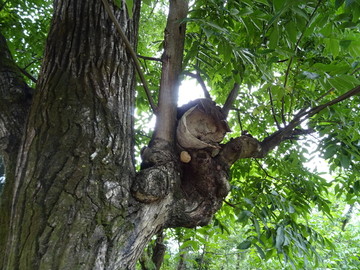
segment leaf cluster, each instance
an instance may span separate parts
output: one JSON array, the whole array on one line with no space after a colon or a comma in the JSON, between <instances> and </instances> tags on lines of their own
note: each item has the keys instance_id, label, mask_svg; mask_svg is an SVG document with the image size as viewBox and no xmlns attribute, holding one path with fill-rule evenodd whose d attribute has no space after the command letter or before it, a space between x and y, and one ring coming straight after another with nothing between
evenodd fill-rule
<instances>
[{"instance_id":1,"label":"leaf cluster","mask_svg":"<svg viewBox=\"0 0 360 270\"><path fill-rule=\"evenodd\" d=\"M52 15L52 1L46 0L22 1L14 0L10 1L4 0L0 2L0 28L2 33L7 39L9 48L20 69L24 70L36 79L40 69L44 47L49 28L51 15ZM28 80L29 84L32 85L35 83Z\"/></svg>"}]
</instances>

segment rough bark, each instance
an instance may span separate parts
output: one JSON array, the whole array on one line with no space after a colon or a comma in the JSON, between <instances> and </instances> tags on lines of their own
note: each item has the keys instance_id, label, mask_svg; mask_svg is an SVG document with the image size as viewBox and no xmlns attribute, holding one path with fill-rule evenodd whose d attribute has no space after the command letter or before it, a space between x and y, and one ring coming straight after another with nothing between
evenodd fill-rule
<instances>
[{"instance_id":1,"label":"rough bark","mask_svg":"<svg viewBox=\"0 0 360 270\"><path fill-rule=\"evenodd\" d=\"M0 254L7 254L6 241L8 234L7 228L10 228L10 213L12 197L15 187L14 183L17 155L21 146L21 140L24 128L31 102L31 96L32 90L26 84L20 74L20 72L12 58L5 39L0 32L0 121L0 153L3 158L6 165L6 174L7 182L1 195L0 216Z\"/></svg>"},{"instance_id":2,"label":"rough bark","mask_svg":"<svg viewBox=\"0 0 360 270\"><path fill-rule=\"evenodd\" d=\"M18 121L20 137L25 134L16 162L6 160L7 176L6 186L14 186L13 195L9 188L5 188L3 201L10 199L10 222L6 231L2 227L2 236L6 243L2 269L119 269L132 268L138 252L125 245L137 247L137 242L147 242L135 236L144 230L149 231L141 222L137 225L140 230L135 232L134 218L142 214L128 193L134 174L132 151L132 110L134 103L134 69L123 46L103 8L101 1L70 1L54 1L54 15L48 39L42 70L26 127L24 130L24 122ZM128 18L125 6L114 11L133 45L136 44L139 3L137 0L133 19ZM13 164L17 164L14 180L9 177L8 170ZM8 119L2 119L8 133L12 132ZM3 116L10 111L7 107ZM10 137L2 134L2 138Z\"/></svg>"}]
</instances>

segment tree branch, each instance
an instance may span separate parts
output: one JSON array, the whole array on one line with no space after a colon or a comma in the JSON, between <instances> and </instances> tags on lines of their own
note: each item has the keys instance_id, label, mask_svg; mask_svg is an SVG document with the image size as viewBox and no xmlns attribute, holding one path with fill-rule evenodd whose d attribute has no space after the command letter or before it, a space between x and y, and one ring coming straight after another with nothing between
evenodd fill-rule
<instances>
[{"instance_id":1,"label":"tree branch","mask_svg":"<svg viewBox=\"0 0 360 270\"><path fill-rule=\"evenodd\" d=\"M312 20L322 1L323 0L319 0L316 6L311 14L309 19L306 25L296 43L294 49L294 55L296 55L298 48L299 45L307 29L312 21ZM283 86L285 88L287 85L288 79L290 72L291 67L294 57L293 55L290 59L285 75L285 78ZM285 114L285 110L284 106L286 105L284 103L285 101L283 96L282 101L281 111L282 121L284 125L286 125Z\"/></svg>"},{"instance_id":2,"label":"tree branch","mask_svg":"<svg viewBox=\"0 0 360 270\"><path fill-rule=\"evenodd\" d=\"M19 67L18 67L21 73L31 80L33 82L36 84L37 83L37 79L31 75L31 74L27 72L25 68L24 69Z\"/></svg>"},{"instance_id":3,"label":"tree branch","mask_svg":"<svg viewBox=\"0 0 360 270\"><path fill-rule=\"evenodd\" d=\"M161 62L163 61L159 58L151 57L144 56L137 54L137 57L142 59L147 60L156 61Z\"/></svg>"},{"instance_id":4,"label":"tree branch","mask_svg":"<svg viewBox=\"0 0 360 270\"><path fill-rule=\"evenodd\" d=\"M294 133L294 128L307 119L308 119L321 111L326 108L336 104L344 100L356 95L360 93L360 86L358 86L336 98L324 104L316 106L308 110L301 110L287 126L279 130L263 140L260 144L261 144L262 152L258 157L264 157L266 154L283 141L295 134Z\"/></svg>"},{"instance_id":5,"label":"tree branch","mask_svg":"<svg viewBox=\"0 0 360 270\"><path fill-rule=\"evenodd\" d=\"M170 0L169 13L167 23L165 30L164 47L164 51L162 57L162 63L163 61L160 85L160 93L158 107L158 111L155 130L153 138L164 141L173 145L175 137L175 130L177 110L177 105L179 82L179 77L182 71L182 65L186 25L183 21L186 17L188 12L188 0Z\"/></svg>"},{"instance_id":6,"label":"tree branch","mask_svg":"<svg viewBox=\"0 0 360 270\"><path fill-rule=\"evenodd\" d=\"M155 245L153 248L152 260L155 266L156 266L156 270L159 270L163 262L166 249L166 245L164 243L165 236L163 228L157 235L156 238Z\"/></svg>"},{"instance_id":7,"label":"tree branch","mask_svg":"<svg viewBox=\"0 0 360 270\"><path fill-rule=\"evenodd\" d=\"M240 128L240 131L243 132L244 130L242 124L240 115L240 111L238 110L236 110L237 118Z\"/></svg>"},{"instance_id":8,"label":"tree branch","mask_svg":"<svg viewBox=\"0 0 360 270\"><path fill-rule=\"evenodd\" d=\"M209 91L208 91L204 81L198 71L197 70L196 74L192 73L188 71L184 71L184 74L193 78L197 79L197 80L202 88L204 93L205 98L212 100L211 99L211 95L210 97Z\"/></svg>"},{"instance_id":9,"label":"tree branch","mask_svg":"<svg viewBox=\"0 0 360 270\"><path fill-rule=\"evenodd\" d=\"M115 17L114 13L113 13L107 0L102 0L103 3L106 11L110 18L113 22L125 45L127 50L129 53L132 59L133 59L134 65L142 82L148 100L153 112L156 113L157 109L153 100L151 96L150 90L147 84L144 74L141 69L140 64L137 58L137 56L130 43L122 29L118 21Z\"/></svg>"},{"instance_id":10,"label":"tree branch","mask_svg":"<svg viewBox=\"0 0 360 270\"><path fill-rule=\"evenodd\" d=\"M268 88L268 90L270 101L272 114L276 125L279 130L281 127L276 117L275 111L274 108L273 100L272 95L270 88Z\"/></svg>"},{"instance_id":11,"label":"tree branch","mask_svg":"<svg viewBox=\"0 0 360 270\"><path fill-rule=\"evenodd\" d=\"M313 116L328 107L338 103L344 100L360 93L360 86L358 86L353 89L334 99L324 104L312 108L308 110L301 110L287 126L279 130L267 137L261 142L249 135L244 135L231 140L223 146L219 154L216 158L225 168L229 168L237 160L243 158L263 158L273 149L283 141L288 139L292 139L296 136L310 134L315 131L312 129L295 129L300 123Z\"/></svg>"},{"instance_id":12,"label":"tree branch","mask_svg":"<svg viewBox=\"0 0 360 270\"><path fill-rule=\"evenodd\" d=\"M230 110L238 94L240 86L238 83L234 83L234 85L228 96L222 109L222 110L224 114L225 118L227 117Z\"/></svg>"},{"instance_id":13,"label":"tree branch","mask_svg":"<svg viewBox=\"0 0 360 270\"><path fill-rule=\"evenodd\" d=\"M21 75L18 67L12 57L8 47L4 36L0 32L0 151L9 155L12 154L17 155L16 147L18 147L22 137L25 123L30 108L32 89L28 87Z\"/></svg>"}]
</instances>

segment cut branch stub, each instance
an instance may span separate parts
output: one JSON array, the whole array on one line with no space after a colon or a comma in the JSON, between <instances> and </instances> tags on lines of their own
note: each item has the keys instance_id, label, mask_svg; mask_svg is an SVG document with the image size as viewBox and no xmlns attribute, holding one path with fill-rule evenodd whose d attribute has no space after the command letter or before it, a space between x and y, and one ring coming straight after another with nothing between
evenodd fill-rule
<instances>
[{"instance_id":1,"label":"cut branch stub","mask_svg":"<svg viewBox=\"0 0 360 270\"><path fill-rule=\"evenodd\" d=\"M211 148L219 148L218 143L222 141L227 131L230 131L225 118L220 107L216 106L215 103L207 99L198 99L195 104L191 102L192 107L185 111L179 121L176 134L177 136L177 141L182 148L189 149L201 149L210 147Z\"/></svg>"}]
</instances>

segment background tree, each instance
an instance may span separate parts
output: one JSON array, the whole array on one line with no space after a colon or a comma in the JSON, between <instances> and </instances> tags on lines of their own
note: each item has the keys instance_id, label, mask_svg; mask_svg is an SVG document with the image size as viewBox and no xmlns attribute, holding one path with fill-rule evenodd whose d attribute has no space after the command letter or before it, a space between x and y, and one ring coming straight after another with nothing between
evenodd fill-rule
<instances>
[{"instance_id":1,"label":"background tree","mask_svg":"<svg viewBox=\"0 0 360 270\"><path fill-rule=\"evenodd\" d=\"M228 206L217 216L214 224L222 230L227 230L226 219L252 225L238 245L239 249L255 248L263 259L278 255L293 263L299 258L316 256L316 241L327 243L309 222L313 207L330 216L331 201L327 197L327 192L332 191L352 206L357 202L359 193L359 134L358 63L360 52L358 21L360 8L356 1L196 1L189 7L185 0L172 0L165 9L162 1L145 3L142 7L143 20L148 20L139 31L140 1L116 1L105 11L107 1L67 1L54 1L52 20L49 24L50 3L46 1L1 2L0 83L0 144L6 167L6 183L2 194L0 234L1 253L5 255L1 263L2 269L132 269L151 237L165 228L187 227L191 228L208 224L228 193L231 182L232 189L226 200ZM134 143L148 143L134 131L135 81L134 63L124 38L118 32L117 21L135 50L138 44L150 91L145 95L141 88L136 93L137 114L145 115L152 95L158 104L152 106L157 119L155 129L148 146L142 150L143 168L136 173L134 157ZM305 135L315 137L318 151L327 159L331 171L337 175L331 183L304 166L308 149L296 140ZM198 79L204 90L204 95L221 105L222 111L207 100L177 109L178 88L181 76L186 74ZM193 260L199 264L206 264L206 253L211 247L204 241L201 254ZM220 146L218 140L228 128L223 121L226 115L232 132ZM192 157L189 163L179 162L181 151ZM44 53L41 49L49 25L50 27ZM182 124L185 136L179 136L175 129ZM162 27L166 27L164 41L159 39ZM164 12L168 9L166 25ZM192 239L186 235L181 239Z\"/></svg>"}]
</instances>

